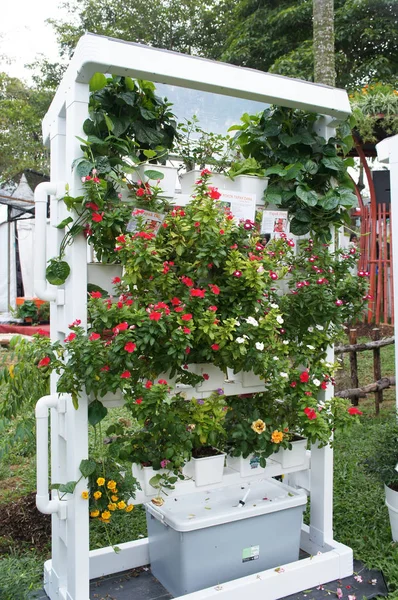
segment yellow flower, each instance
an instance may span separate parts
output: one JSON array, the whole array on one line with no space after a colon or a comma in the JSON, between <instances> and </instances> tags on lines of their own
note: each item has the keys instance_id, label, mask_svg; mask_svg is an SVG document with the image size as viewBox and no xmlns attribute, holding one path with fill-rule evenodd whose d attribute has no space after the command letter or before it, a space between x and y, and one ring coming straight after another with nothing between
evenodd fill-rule
<instances>
[{"instance_id":1,"label":"yellow flower","mask_svg":"<svg viewBox=\"0 0 398 600\"><path fill-rule=\"evenodd\" d=\"M10 377L14 379L15 378L14 371L14 365L10 365L9 368L9 373Z\"/></svg>"},{"instance_id":2,"label":"yellow flower","mask_svg":"<svg viewBox=\"0 0 398 600\"><path fill-rule=\"evenodd\" d=\"M116 486L117 485L115 481L111 480L109 480L107 484L107 488L111 490L115 490Z\"/></svg>"},{"instance_id":3,"label":"yellow flower","mask_svg":"<svg viewBox=\"0 0 398 600\"><path fill-rule=\"evenodd\" d=\"M118 500L118 496L114 495L112 495L111 498L112 502L117 502Z\"/></svg>"},{"instance_id":4,"label":"yellow flower","mask_svg":"<svg viewBox=\"0 0 398 600\"><path fill-rule=\"evenodd\" d=\"M102 519L104 519L106 521L110 519L111 517L111 513L108 511L103 511L101 514Z\"/></svg>"},{"instance_id":5,"label":"yellow flower","mask_svg":"<svg viewBox=\"0 0 398 600\"><path fill-rule=\"evenodd\" d=\"M127 511L125 512L130 512L134 509L134 505L130 504L128 505L127 505L125 510Z\"/></svg>"},{"instance_id":6,"label":"yellow flower","mask_svg":"<svg viewBox=\"0 0 398 600\"><path fill-rule=\"evenodd\" d=\"M105 479L103 477L99 477L97 480L97 485L99 486L103 486L105 483Z\"/></svg>"},{"instance_id":7,"label":"yellow flower","mask_svg":"<svg viewBox=\"0 0 398 600\"><path fill-rule=\"evenodd\" d=\"M258 434L260 434L264 432L266 427L264 422L260 419L259 419L255 421L254 421L251 426L252 430L256 432Z\"/></svg>"},{"instance_id":8,"label":"yellow flower","mask_svg":"<svg viewBox=\"0 0 398 600\"><path fill-rule=\"evenodd\" d=\"M94 510L90 512L90 516L94 518L99 516L100 512L99 510Z\"/></svg>"},{"instance_id":9,"label":"yellow flower","mask_svg":"<svg viewBox=\"0 0 398 600\"><path fill-rule=\"evenodd\" d=\"M114 503L110 503L109 505L108 503L108 509L111 511L115 511L117 507L118 506Z\"/></svg>"},{"instance_id":10,"label":"yellow flower","mask_svg":"<svg viewBox=\"0 0 398 600\"><path fill-rule=\"evenodd\" d=\"M97 500L101 498L102 497L102 493L99 491L95 491L97 492L94 492L93 496L95 500Z\"/></svg>"},{"instance_id":11,"label":"yellow flower","mask_svg":"<svg viewBox=\"0 0 398 600\"><path fill-rule=\"evenodd\" d=\"M271 436L271 441L274 443L279 444L283 439L284 435L281 431L275 430L274 430Z\"/></svg>"},{"instance_id":12,"label":"yellow flower","mask_svg":"<svg viewBox=\"0 0 398 600\"><path fill-rule=\"evenodd\" d=\"M86 500L89 498L89 492L86 490L82 492L81 497Z\"/></svg>"},{"instance_id":13,"label":"yellow flower","mask_svg":"<svg viewBox=\"0 0 398 600\"><path fill-rule=\"evenodd\" d=\"M126 508L126 505L124 501L119 501L117 505L118 509L122 510Z\"/></svg>"}]
</instances>

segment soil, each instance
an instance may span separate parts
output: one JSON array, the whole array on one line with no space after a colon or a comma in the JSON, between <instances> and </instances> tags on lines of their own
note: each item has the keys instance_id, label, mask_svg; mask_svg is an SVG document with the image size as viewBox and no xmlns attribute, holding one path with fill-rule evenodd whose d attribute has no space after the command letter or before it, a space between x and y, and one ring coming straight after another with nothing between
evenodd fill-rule
<instances>
[{"instance_id":1,"label":"soil","mask_svg":"<svg viewBox=\"0 0 398 600\"><path fill-rule=\"evenodd\" d=\"M192 450L192 454L193 458L206 458L212 456L223 454L222 452L212 447L203 447Z\"/></svg>"},{"instance_id":2,"label":"soil","mask_svg":"<svg viewBox=\"0 0 398 600\"><path fill-rule=\"evenodd\" d=\"M368 337L370 342L372 338L372 330L377 327L380 331L380 338L391 337L394 335L394 326L389 324L384 324L382 323L378 325L365 323L360 323L349 328L356 329L357 333L357 337ZM348 342L343 343L349 343Z\"/></svg>"},{"instance_id":3,"label":"soil","mask_svg":"<svg viewBox=\"0 0 398 600\"><path fill-rule=\"evenodd\" d=\"M38 551L44 551L48 549L51 538L51 516L42 514L36 509L35 493L30 494L13 501L0 505L0 554L9 553L13 551L26 549L27 546L33 547Z\"/></svg>"}]
</instances>

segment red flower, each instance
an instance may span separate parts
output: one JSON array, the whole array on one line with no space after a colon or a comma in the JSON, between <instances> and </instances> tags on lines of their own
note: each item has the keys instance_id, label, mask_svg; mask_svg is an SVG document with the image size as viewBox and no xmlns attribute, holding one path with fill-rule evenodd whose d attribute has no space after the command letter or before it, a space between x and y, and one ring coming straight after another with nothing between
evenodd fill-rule
<instances>
[{"instance_id":1,"label":"red flower","mask_svg":"<svg viewBox=\"0 0 398 600\"><path fill-rule=\"evenodd\" d=\"M362 415L363 413L357 407L353 406L348 408L348 413L351 415Z\"/></svg>"},{"instance_id":2,"label":"red flower","mask_svg":"<svg viewBox=\"0 0 398 600\"><path fill-rule=\"evenodd\" d=\"M217 188L213 187L209 187L209 195L211 199L213 199L217 200L221 197L221 193L219 192Z\"/></svg>"},{"instance_id":3,"label":"red flower","mask_svg":"<svg viewBox=\"0 0 398 600\"><path fill-rule=\"evenodd\" d=\"M49 335L48 332L41 328L39 328L37 332L37 335L42 336L47 336Z\"/></svg>"},{"instance_id":4,"label":"red flower","mask_svg":"<svg viewBox=\"0 0 398 600\"><path fill-rule=\"evenodd\" d=\"M162 312L152 311L149 315L150 320L155 321L159 321L162 316Z\"/></svg>"},{"instance_id":5,"label":"red flower","mask_svg":"<svg viewBox=\"0 0 398 600\"><path fill-rule=\"evenodd\" d=\"M301 383L307 383L309 380L309 373L306 371L305 371L300 374L300 379Z\"/></svg>"},{"instance_id":6,"label":"red flower","mask_svg":"<svg viewBox=\"0 0 398 600\"><path fill-rule=\"evenodd\" d=\"M93 291L95 292L91 292L91 294L90 294L92 298L101 298L102 296L101 292L97 291Z\"/></svg>"},{"instance_id":7,"label":"red flower","mask_svg":"<svg viewBox=\"0 0 398 600\"><path fill-rule=\"evenodd\" d=\"M103 213L92 212L92 220L95 222L101 222L103 219Z\"/></svg>"},{"instance_id":8,"label":"red flower","mask_svg":"<svg viewBox=\"0 0 398 600\"><path fill-rule=\"evenodd\" d=\"M110 367L107 365L103 366L100 370L102 372L106 372L110 370Z\"/></svg>"},{"instance_id":9,"label":"red flower","mask_svg":"<svg viewBox=\"0 0 398 600\"><path fill-rule=\"evenodd\" d=\"M205 294L205 290L199 289L194 289L194 288L190 290L190 293L191 297L195 297L204 298Z\"/></svg>"},{"instance_id":10,"label":"red flower","mask_svg":"<svg viewBox=\"0 0 398 600\"><path fill-rule=\"evenodd\" d=\"M48 366L51 361L50 357L44 357L44 358L40 360L37 366L39 368L43 367Z\"/></svg>"},{"instance_id":11,"label":"red flower","mask_svg":"<svg viewBox=\"0 0 398 600\"><path fill-rule=\"evenodd\" d=\"M207 373L203 373L203 379L207 381L208 379L209 381L209 375Z\"/></svg>"},{"instance_id":12,"label":"red flower","mask_svg":"<svg viewBox=\"0 0 398 600\"><path fill-rule=\"evenodd\" d=\"M290 387L295 388L297 386L297 382L296 381L292 381L294 382L291 382Z\"/></svg>"},{"instance_id":13,"label":"red flower","mask_svg":"<svg viewBox=\"0 0 398 600\"><path fill-rule=\"evenodd\" d=\"M305 393L304 391L305 395L310 396L312 396L312 392L310 391L305 391Z\"/></svg>"},{"instance_id":14,"label":"red flower","mask_svg":"<svg viewBox=\"0 0 398 600\"><path fill-rule=\"evenodd\" d=\"M73 328L71 327L79 326L81 324L81 320L80 319L76 319L73 323L68 326L68 328Z\"/></svg>"},{"instance_id":15,"label":"red flower","mask_svg":"<svg viewBox=\"0 0 398 600\"><path fill-rule=\"evenodd\" d=\"M139 405L140 404L144 401L143 400L142 398L137 398L135 402L135 403Z\"/></svg>"},{"instance_id":16,"label":"red flower","mask_svg":"<svg viewBox=\"0 0 398 600\"><path fill-rule=\"evenodd\" d=\"M211 348L214 351L218 351L220 348L221 347L217 344L213 344L212 343Z\"/></svg>"},{"instance_id":17,"label":"red flower","mask_svg":"<svg viewBox=\"0 0 398 600\"><path fill-rule=\"evenodd\" d=\"M96 341L101 338L100 334L96 333L92 333L89 337L89 341Z\"/></svg>"},{"instance_id":18,"label":"red flower","mask_svg":"<svg viewBox=\"0 0 398 600\"><path fill-rule=\"evenodd\" d=\"M113 328L113 332L116 334L120 332L120 331L124 331L127 330L128 326L128 324L127 322L124 322L120 323Z\"/></svg>"},{"instance_id":19,"label":"red flower","mask_svg":"<svg viewBox=\"0 0 398 600\"><path fill-rule=\"evenodd\" d=\"M153 385L152 381L150 381L148 380L145 384L145 388L147 389L151 389L152 385Z\"/></svg>"},{"instance_id":20,"label":"red flower","mask_svg":"<svg viewBox=\"0 0 398 600\"><path fill-rule=\"evenodd\" d=\"M187 313L183 315L182 315L181 319L184 321L188 321L192 319L192 314L188 313Z\"/></svg>"},{"instance_id":21,"label":"red flower","mask_svg":"<svg viewBox=\"0 0 398 600\"><path fill-rule=\"evenodd\" d=\"M123 302L121 301L120 300L117 304L117 306L119 309L123 308Z\"/></svg>"},{"instance_id":22,"label":"red flower","mask_svg":"<svg viewBox=\"0 0 398 600\"><path fill-rule=\"evenodd\" d=\"M136 344L132 342L129 342L124 346L124 350L129 353L130 353L134 352L136 348Z\"/></svg>"},{"instance_id":23,"label":"red flower","mask_svg":"<svg viewBox=\"0 0 398 600\"><path fill-rule=\"evenodd\" d=\"M188 327L184 327L183 330L184 333L186 334L190 334L191 332L191 331Z\"/></svg>"},{"instance_id":24,"label":"red flower","mask_svg":"<svg viewBox=\"0 0 398 600\"><path fill-rule=\"evenodd\" d=\"M235 277L240 278L242 276L242 272L238 270L235 271L231 274Z\"/></svg>"},{"instance_id":25,"label":"red flower","mask_svg":"<svg viewBox=\"0 0 398 600\"><path fill-rule=\"evenodd\" d=\"M160 379L158 382L158 384L163 385L168 385L167 381L163 379Z\"/></svg>"},{"instance_id":26,"label":"red flower","mask_svg":"<svg viewBox=\"0 0 398 600\"><path fill-rule=\"evenodd\" d=\"M215 312L217 311L217 306L211 305L213 306L209 306L208 309L209 310Z\"/></svg>"},{"instance_id":27,"label":"red flower","mask_svg":"<svg viewBox=\"0 0 398 600\"><path fill-rule=\"evenodd\" d=\"M225 231L222 229L219 231L220 235L224 235Z\"/></svg>"},{"instance_id":28,"label":"red flower","mask_svg":"<svg viewBox=\"0 0 398 600\"><path fill-rule=\"evenodd\" d=\"M321 384L321 389L326 390L327 388L328 383L327 381L323 381Z\"/></svg>"},{"instance_id":29,"label":"red flower","mask_svg":"<svg viewBox=\"0 0 398 600\"><path fill-rule=\"evenodd\" d=\"M158 302L154 307L156 309L168 309L168 307L166 303L162 302Z\"/></svg>"},{"instance_id":30,"label":"red flower","mask_svg":"<svg viewBox=\"0 0 398 600\"><path fill-rule=\"evenodd\" d=\"M182 282L188 287L193 287L194 283L192 279L186 276L182 276L181 279Z\"/></svg>"},{"instance_id":31,"label":"red flower","mask_svg":"<svg viewBox=\"0 0 398 600\"><path fill-rule=\"evenodd\" d=\"M175 312L182 312L184 309L184 307L182 306L178 306L175 308Z\"/></svg>"},{"instance_id":32,"label":"red flower","mask_svg":"<svg viewBox=\"0 0 398 600\"><path fill-rule=\"evenodd\" d=\"M120 243L125 243L126 241L125 235L123 234L121 235L120 235L116 237L116 241Z\"/></svg>"},{"instance_id":33,"label":"red flower","mask_svg":"<svg viewBox=\"0 0 398 600\"><path fill-rule=\"evenodd\" d=\"M140 197L141 197L145 194L145 190L142 188L138 188L136 191L136 195Z\"/></svg>"},{"instance_id":34,"label":"red flower","mask_svg":"<svg viewBox=\"0 0 398 600\"><path fill-rule=\"evenodd\" d=\"M203 177L207 175L211 175L211 171L205 168L201 172L201 177Z\"/></svg>"},{"instance_id":35,"label":"red flower","mask_svg":"<svg viewBox=\"0 0 398 600\"><path fill-rule=\"evenodd\" d=\"M121 378L125 378L126 379L131 377L131 375L130 371L127 370L125 371L121 374Z\"/></svg>"},{"instance_id":36,"label":"red flower","mask_svg":"<svg viewBox=\"0 0 398 600\"><path fill-rule=\"evenodd\" d=\"M86 202L86 207L89 208L90 208L94 211L98 211L99 210L99 206L96 204L92 202L88 202L87 204Z\"/></svg>"},{"instance_id":37,"label":"red flower","mask_svg":"<svg viewBox=\"0 0 398 600\"><path fill-rule=\"evenodd\" d=\"M276 273L272 271L270 271L269 274L271 279L273 280L277 280L278 278L278 277L277 273Z\"/></svg>"},{"instance_id":38,"label":"red flower","mask_svg":"<svg viewBox=\"0 0 398 600\"><path fill-rule=\"evenodd\" d=\"M215 294L215 295L219 295L220 293L220 289L217 285L211 284L209 284L209 286L211 290L211 292Z\"/></svg>"},{"instance_id":39,"label":"red flower","mask_svg":"<svg viewBox=\"0 0 398 600\"><path fill-rule=\"evenodd\" d=\"M115 284L119 283L121 282L121 278L119 277L115 277L112 279L112 283Z\"/></svg>"},{"instance_id":40,"label":"red flower","mask_svg":"<svg viewBox=\"0 0 398 600\"><path fill-rule=\"evenodd\" d=\"M172 297L171 304L174 306L178 306L182 302L179 298L175 297L173 299Z\"/></svg>"},{"instance_id":41,"label":"red flower","mask_svg":"<svg viewBox=\"0 0 398 600\"><path fill-rule=\"evenodd\" d=\"M194 225L194 227L198 227L196 228L200 227L200 222L195 222Z\"/></svg>"},{"instance_id":42,"label":"red flower","mask_svg":"<svg viewBox=\"0 0 398 600\"><path fill-rule=\"evenodd\" d=\"M191 352L191 348L190 347L186 347L185 349L185 353L188 354Z\"/></svg>"},{"instance_id":43,"label":"red flower","mask_svg":"<svg viewBox=\"0 0 398 600\"><path fill-rule=\"evenodd\" d=\"M76 338L76 333L72 333L74 332L70 333L65 339L64 342L70 342Z\"/></svg>"},{"instance_id":44,"label":"red flower","mask_svg":"<svg viewBox=\"0 0 398 600\"><path fill-rule=\"evenodd\" d=\"M315 410L311 408L307 407L304 410L304 412L308 418L309 420L313 420L317 418L317 415Z\"/></svg>"}]
</instances>

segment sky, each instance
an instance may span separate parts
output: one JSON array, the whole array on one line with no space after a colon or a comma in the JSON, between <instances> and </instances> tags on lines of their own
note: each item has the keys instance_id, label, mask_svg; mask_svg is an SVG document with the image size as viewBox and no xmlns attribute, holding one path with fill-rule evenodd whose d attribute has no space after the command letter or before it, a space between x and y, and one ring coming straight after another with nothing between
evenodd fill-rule
<instances>
[{"instance_id":1,"label":"sky","mask_svg":"<svg viewBox=\"0 0 398 600\"><path fill-rule=\"evenodd\" d=\"M44 21L49 18L63 18L67 17L67 10L60 8L60 0L4 0L7 5L3 9L0 24L0 54L6 54L11 61L10 65L0 59L0 71L4 71L12 76L24 79L29 82L31 77L30 71L25 69L23 65L34 61L38 54L42 54L51 61L59 61L55 35L51 26Z\"/></svg>"}]
</instances>

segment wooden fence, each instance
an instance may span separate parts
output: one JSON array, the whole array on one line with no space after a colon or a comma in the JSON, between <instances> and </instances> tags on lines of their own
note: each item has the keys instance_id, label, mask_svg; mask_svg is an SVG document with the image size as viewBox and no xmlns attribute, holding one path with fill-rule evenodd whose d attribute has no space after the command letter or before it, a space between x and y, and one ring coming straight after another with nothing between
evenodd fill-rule
<instances>
[{"instance_id":1,"label":"wooden fence","mask_svg":"<svg viewBox=\"0 0 398 600\"><path fill-rule=\"evenodd\" d=\"M341 397L350 398L354 406L358 406L360 396L365 398L367 394L374 393L375 409L375 414L378 415L380 411L380 404L383 400L383 390L387 388L395 385L395 377L382 377L381 358L380 348L396 343L394 336L387 338L380 339L380 329L375 327L372 331L372 341L358 344L357 341L357 329L350 329L348 333L349 339L349 344L334 347L335 354L349 353L351 383L352 388L338 392L334 395ZM364 351L373 351L373 369L374 383L360 387L358 377L358 366L357 353Z\"/></svg>"}]
</instances>

